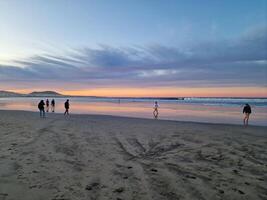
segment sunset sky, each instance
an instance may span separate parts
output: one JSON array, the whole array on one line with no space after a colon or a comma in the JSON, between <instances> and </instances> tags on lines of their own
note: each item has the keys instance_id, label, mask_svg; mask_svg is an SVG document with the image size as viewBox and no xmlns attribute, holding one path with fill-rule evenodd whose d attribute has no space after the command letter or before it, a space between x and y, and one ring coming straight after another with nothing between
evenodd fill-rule
<instances>
[{"instance_id":1,"label":"sunset sky","mask_svg":"<svg viewBox=\"0 0 267 200\"><path fill-rule=\"evenodd\" d=\"M162 96L177 97L188 96L267 97L267 0L154 0L56 0L0 0L0 90L6 90L27 93L32 91L53 90L65 94L103 96Z\"/></svg>"}]
</instances>

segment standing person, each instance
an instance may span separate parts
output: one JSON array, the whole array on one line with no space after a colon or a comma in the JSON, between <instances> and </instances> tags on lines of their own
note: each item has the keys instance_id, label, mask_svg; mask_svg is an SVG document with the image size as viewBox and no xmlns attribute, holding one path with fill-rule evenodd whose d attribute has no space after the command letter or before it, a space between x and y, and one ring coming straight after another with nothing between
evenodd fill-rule
<instances>
[{"instance_id":1,"label":"standing person","mask_svg":"<svg viewBox=\"0 0 267 200\"><path fill-rule=\"evenodd\" d=\"M55 101L56 100L52 99L51 104L51 111L54 112L55 112Z\"/></svg>"},{"instance_id":2,"label":"standing person","mask_svg":"<svg viewBox=\"0 0 267 200\"><path fill-rule=\"evenodd\" d=\"M248 124L249 117L251 113L251 108L249 104L246 104L243 109L243 114L245 114L245 116L243 120L244 125L247 126Z\"/></svg>"},{"instance_id":3,"label":"standing person","mask_svg":"<svg viewBox=\"0 0 267 200\"><path fill-rule=\"evenodd\" d=\"M40 117L44 117L43 118L45 117L45 109L44 111L45 107L44 109L45 104L43 100L41 100L38 105L38 108L40 112Z\"/></svg>"},{"instance_id":4,"label":"standing person","mask_svg":"<svg viewBox=\"0 0 267 200\"><path fill-rule=\"evenodd\" d=\"M158 113L159 115L158 108L159 106L157 101L155 101L153 114L156 120L158 117Z\"/></svg>"},{"instance_id":5,"label":"standing person","mask_svg":"<svg viewBox=\"0 0 267 200\"><path fill-rule=\"evenodd\" d=\"M67 115L65 114L69 115L69 100L68 98L64 105L65 107L65 111L64 115Z\"/></svg>"},{"instance_id":6,"label":"standing person","mask_svg":"<svg viewBox=\"0 0 267 200\"><path fill-rule=\"evenodd\" d=\"M46 112L49 112L49 100L47 98L46 103Z\"/></svg>"}]
</instances>

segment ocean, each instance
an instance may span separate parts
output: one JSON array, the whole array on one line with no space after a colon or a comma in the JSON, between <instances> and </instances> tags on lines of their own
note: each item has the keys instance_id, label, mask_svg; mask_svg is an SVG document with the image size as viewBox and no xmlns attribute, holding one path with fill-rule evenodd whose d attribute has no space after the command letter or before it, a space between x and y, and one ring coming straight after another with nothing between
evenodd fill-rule
<instances>
[{"instance_id":1,"label":"ocean","mask_svg":"<svg viewBox=\"0 0 267 200\"><path fill-rule=\"evenodd\" d=\"M169 120L186 121L233 124L242 124L243 115L242 111L244 104L249 103L252 108L252 112L249 123L253 125L267 126L267 98L186 98L177 100L171 99L135 98L124 98L120 99L116 98L106 98L84 97L69 97L70 101L70 113L79 114L96 114L120 116L147 118L153 118L153 110L154 102L158 100L159 106L159 120ZM47 100L46 98L40 97L7 97L9 98L2 97L0 100L0 109L5 110L17 110L38 111L37 105L41 99ZM64 113L64 103L66 98L54 98L56 102L56 113ZM47 116L48 116L54 113L49 112ZM51 102L51 97L48 98Z\"/></svg>"}]
</instances>

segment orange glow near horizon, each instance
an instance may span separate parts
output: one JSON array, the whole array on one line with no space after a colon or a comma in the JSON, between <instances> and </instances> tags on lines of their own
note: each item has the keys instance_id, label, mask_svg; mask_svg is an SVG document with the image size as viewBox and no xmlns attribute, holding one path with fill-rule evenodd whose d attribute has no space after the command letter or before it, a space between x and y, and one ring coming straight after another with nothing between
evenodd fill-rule
<instances>
[{"instance_id":1,"label":"orange glow near horizon","mask_svg":"<svg viewBox=\"0 0 267 200\"><path fill-rule=\"evenodd\" d=\"M88 96L95 96L118 97L267 97L267 89L263 87L228 87L206 88L181 88L169 87L167 88L161 87L157 88L101 88L82 90L66 90L60 89L56 90L52 89L40 89L10 90L9 91L17 92L26 94L35 91L42 91L49 90L56 91L60 93L65 95Z\"/></svg>"}]
</instances>

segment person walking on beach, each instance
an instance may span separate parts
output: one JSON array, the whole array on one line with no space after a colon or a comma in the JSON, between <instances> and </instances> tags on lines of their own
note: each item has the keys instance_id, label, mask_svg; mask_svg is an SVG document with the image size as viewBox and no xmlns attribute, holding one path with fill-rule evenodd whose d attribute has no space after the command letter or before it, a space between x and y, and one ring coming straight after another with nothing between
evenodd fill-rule
<instances>
[{"instance_id":1,"label":"person walking on beach","mask_svg":"<svg viewBox=\"0 0 267 200\"><path fill-rule=\"evenodd\" d=\"M247 126L248 124L249 117L251 113L251 108L249 104L246 104L243 109L243 114L245 114L245 116L243 120L244 125Z\"/></svg>"},{"instance_id":2,"label":"person walking on beach","mask_svg":"<svg viewBox=\"0 0 267 200\"><path fill-rule=\"evenodd\" d=\"M55 112L55 101L56 100L52 99L51 104L51 111L54 112Z\"/></svg>"},{"instance_id":3,"label":"person walking on beach","mask_svg":"<svg viewBox=\"0 0 267 200\"><path fill-rule=\"evenodd\" d=\"M46 103L46 112L49 112L49 100L47 98Z\"/></svg>"},{"instance_id":4,"label":"person walking on beach","mask_svg":"<svg viewBox=\"0 0 267 200\"><path fill-rule=\"evenodd\" d=\"M158 117L159 111L158 113L158 108L159 106L157 101L155 101L153 114L155 119L159 118Z\"/></svg>"},{"instance_id":5,"label":"person walking on beach","mask_svg":"<svg viewBox=\"0 0 267 200\"><path fill-rule=\"evenodd\" d=\"M45 107L44 109L45 104L43 100L41 100L38 105L38 108L40 112L40 117L44 117L43 118L45 117L45 109L44 111Z\"/></svg>"},{"instance_id":6,"label":"person walking on beach","mask_svg":"<svg viewBox=\"0 0 267 200\"><path fill-rule=\"evenodd\" d=\"M67 115L65 114L69 115L69 100L68 98L64 105L65 107L65 111L64 115Z\"/></svg>"}]
</instances>

